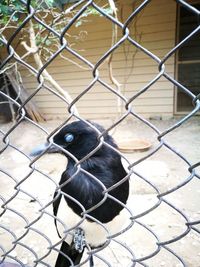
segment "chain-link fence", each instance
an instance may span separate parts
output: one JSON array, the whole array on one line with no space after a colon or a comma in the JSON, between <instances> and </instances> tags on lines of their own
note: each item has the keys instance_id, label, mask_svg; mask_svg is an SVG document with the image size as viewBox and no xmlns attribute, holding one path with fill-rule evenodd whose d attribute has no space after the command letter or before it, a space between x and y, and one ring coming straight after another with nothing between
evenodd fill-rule
<instances>
[{"instance_id":1,"label":"chain-link fence","mask_svg":"<svg viewBox=\"0 0 200 267\"><path fill-rule=\"evenodd\" d=\"M49 8L48 1L11 1L9 11L4 20L5 6L1 5L2 10L1 19L2 26L1 47L1 106L8 104L5 114L10 118L15 118L13 123L1 124L1 182L0 197L1 201L0 246L2 264L6 262L18 263L22 266L54 266L63 240L73 242L73 253L68 253L64 259L68 259L63 265L58 261L57 266L200 266L198 196L199 192L198 155L198 119L191 118L200 110L199 93L195 94L166 71L166 62L182 47L200 31L199 25L161 58L155 55L130 34L130 30L136 17L153 1L131 1L135 8L123 23L119 20L114 1L108 1L107 5L101 1L78 1L56 2L57 6ZM134 101L149 90L162 77L188 97L193 105L191 112L179 119L167 121L152 121L135 111ZM125 96L121 90L116 78L112 74L112 55L126 42L155 62L159 72L147 83L129 97ZM112 46L94 63L77 51L68 40L68 32L73 25L79 26L92 14L112 23ZM73 64L86 66L93 78L88 85L72 99L48 72L49 67L64 50L75 58ZM111 95L115 95L121 110L112 123L105 123L105 129L86 120L77 107L82 98L87 99L87 95L98 83ZM43 117L32 102L43 89L51 95L58 97L60 102L64 102L67 109L64 121L38 123ZM126 155L116 148L107 134L124 139L137 133L150 140L153 145L149 150L140 153L132 152ZM76 131L87 128L87 140L79 144L77 150L63 145L60 135L69 143L73 142L76 135L72 126L72 121L79 121ZM30 94L24 96L26 87L23 83L23 73L16 71L17 66L21 66L35 77L36 84ZM195 15L199 19L200 11L186 1L176 0L176 4ZM109 62L109 73L112 84L106 81L99 70L104 62ZM66 207L59 214L58 210L63 199L71 207L70 212L65 215ZM76 180L84 177L87 182L88 191ZM69 16L68 21L57 20L60 14ZM23 42L24 52L17 50L17 42ZM177 150L180 144L187 145L184 153ZM46 146L35 149L42 140L47 142ZM27 44L19 33L23 32L26 38L30 38ZM110 170L112 166L114 175L109 183ZM126 202L127 183L130 187L128 200ZM82 248L86 248L79 264L77 258L83 253ZM76 259L69 260L72 254L79 254ZM72 210L76 212L76 219L69 223L73 217ZM32 54L32 59L26 61L26 54ZM44 54L39 54L37 49L42 46ZM89 145L94 135L97 143ZM119 158L124 162L126 173L120 163ZM109 157L113 157L116 165L112 165ZM112 227L111 218L116 220L116 225ZM61 175L66 168L68 158L67 174ZM102 197L96 198L99 189ZM58 21L62 27L54 27ZM80 79L78 70L75 79ZM88 200L86 205L81 195ZM97 163L92 166L94 157ZM51 45L55 49L50 53ZM126 125L127 119L132 119ZM87 150L82 152L82 146Z\"/></svg>"}]
</instances>

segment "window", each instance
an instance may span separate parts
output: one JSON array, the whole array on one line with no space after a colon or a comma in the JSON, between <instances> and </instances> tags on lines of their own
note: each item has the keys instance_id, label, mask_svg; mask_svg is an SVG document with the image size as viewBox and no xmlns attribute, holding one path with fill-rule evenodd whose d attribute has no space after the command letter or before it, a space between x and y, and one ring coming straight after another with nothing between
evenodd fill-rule
<instances>
[{"instance_id":1,"label":"window","mask_svg":"<svg viewBox=\"0 0 200 267\"><path fill-rule=\"evenodd\" d=\"M196 95L200 93L200 32L196 33L182 48L180 48L177 54L177 61L176 67L177 71L176 73L178 81L189 89L192 93ZM182 6L179 6L178 11L178 26L177 41L178 43L191 33L200 23L200 18L191 11ZM182 113L186 112L191 111L193 107L191 98L186 94L178 89L176 92L176 112L178 113L182 112ZM200 3L192 5L200 11Z\"/></svg>"}]
</instances>

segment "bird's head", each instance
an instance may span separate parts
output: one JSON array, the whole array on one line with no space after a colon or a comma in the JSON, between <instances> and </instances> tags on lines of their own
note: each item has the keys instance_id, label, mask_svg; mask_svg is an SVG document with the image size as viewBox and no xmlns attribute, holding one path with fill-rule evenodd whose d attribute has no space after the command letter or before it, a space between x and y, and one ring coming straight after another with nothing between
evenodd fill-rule
<instances>
[{"instance_id":1,"label":"bird's head","mask_svg":"<svg viewBox=\"0 0 200 267\"><path fill-rule=\"evenodd\" d=\"M79 160L86 156L98 146L100 142L99 137L99 132L104 132L104 128L98 124L89 122L96 128L92 127L86 123L82 121L75 121L63 127L53 138L53 143L49 149L48 149L47 153L63 153L63 150L59 149L60 147L69 152ZM38 147L32 151L31 156L37 156L41 154L48 147L48 143ZM116 146L111 136L105 133L104 139L107 143L116 148ZM95 154L101 153L102 148L101 147ZM54 144L59 145L55 146ZM68 156L67 154L66 152L66 156Z\"/></svg>"}]
</instances>

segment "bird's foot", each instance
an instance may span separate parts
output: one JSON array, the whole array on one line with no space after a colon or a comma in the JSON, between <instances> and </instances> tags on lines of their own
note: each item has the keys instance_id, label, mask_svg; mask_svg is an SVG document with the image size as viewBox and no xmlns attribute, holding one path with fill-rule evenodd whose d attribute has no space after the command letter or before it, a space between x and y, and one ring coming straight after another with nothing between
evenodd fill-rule
<instances>
[{"instance_id":1,"label":"bird's foot","mask_svg":"<svg viewBox=\"0 0 200 267\"><path fill-rule=\"evenodd\" d=\"M86 245L85 236L84 232L81 228L77 228L74 233L74 236L73 240L75 251L76 249L79 253L83 252L84 248Z\"/></svg>"}]
</instances>

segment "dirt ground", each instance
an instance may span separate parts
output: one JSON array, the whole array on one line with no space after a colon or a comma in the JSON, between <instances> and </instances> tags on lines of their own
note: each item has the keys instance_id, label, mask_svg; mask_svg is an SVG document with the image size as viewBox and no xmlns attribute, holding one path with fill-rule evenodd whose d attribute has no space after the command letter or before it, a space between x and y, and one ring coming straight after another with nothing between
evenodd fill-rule
<instances>
[{"instance_id":1,"label":"dirt ground","mask_svg":"<svg viewBox=\"0 0 200 267\"><path fill-rule=\"evenodd\" d=\"M200 267L200 228L198 224L193 226L198 230L190 229L186 225L187 220L194 221L200 221L200 180L196 177L191 178L186 160L193 165L200 161L200 117L191 119L178 128L166 135L163 139L185 158L181 158L164 145L158 151L134 167L134 173L131 177L131 189L128 205L134 216L140 215L129 230L112 240L107 248L95 254L94 261L96 267L105 266L124 267L133 266L131 258L141 259L139 258L148 257L141 264L140 260L135 266L165 267L177 267L181 266ZM67 162L65 158L57 154L44 156L32 165L35 169L34 171L29 167L30 161L26 155L36 146L45 141L47 134L37 127L27 122L22 122L9 135L9 144L5 150L6 145L3 141L4 134L11 128L12 124L1 124L0 131L1 142L0 147L3 151L0 155L0 199L1 205L6 202L6 211L0 219L0 254L3 255L7 251L11 250L7 257L7 261L14 260L30 266L34 266L34 260L42 259L37 266L54 266L56 251L49 251L49 247L59 241L55 228L52 216L52 205L45 206L51 201L56 185ZM121 123L112 133L114 138L118 141L134 139L144 139L150 142L152 146L148 151L125 153L125 157L132 163L148 155L158 147L157 133L137 120L127 121ZM149 121L162 132L176 123L178 119L169 119L167 120L155 120ZM49 133L63 122L61 121L51 121L41 124ZM161 202L157 199L158 192L163 193L178 186L188 179L190 181L177 190L161 198ZM177 237L177 241L163 246L157 246L157 242L164 242ZM99 122L107 128L112 122L108 120ZM177 257L172 254L171 249L179 256ZM197 173L200 174L200 168L196 168ZM4 212L3 206L0 212ZM88 262L83 266L89 266ZM148 213L142 216L149 209ZM17 243L12 242L18 239ZM152 206L156 208L151 210Z\"/></svg>"}]
</instances>

